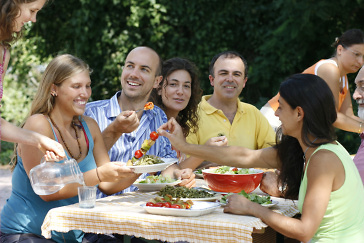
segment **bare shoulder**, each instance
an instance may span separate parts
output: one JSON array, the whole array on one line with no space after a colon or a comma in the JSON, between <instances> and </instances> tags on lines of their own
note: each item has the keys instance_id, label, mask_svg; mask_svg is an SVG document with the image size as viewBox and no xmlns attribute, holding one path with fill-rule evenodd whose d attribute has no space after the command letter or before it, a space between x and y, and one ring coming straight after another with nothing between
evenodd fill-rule
<instances>
[{"instance_id":1,"label":"bare shoulder","mask_svg":"<svg viewBox=\"0 0 364 243\"><path fill-rule=\"evenodd\" d=\"M324 63L318 68L317 73L317 74L327 82L337 82L340 78L340 73L339 68L335 65L331 63Z\"/></svg>"},{"instance_id":2,"label":"bare shoulder","mask_svg":"<svg viewBox=\"0 0 364 243\"><path fill-rule=\"evenodd\" d=\"M82 118L86 123L89 126L90 130L97 129L95 128L99 129L99 127L97 123L92 117L86 116L82 116Z\"/></svg>"},{"instance_id":3,"label":"bare shoulder","mask_svg":"<svg viewBox=\"0 0 364 243\"><path fill-rule=\"evenodd\" d=\"M25 120L24 128L27 129L43 134L48 136L52 134L52 130L50 124L45 115L41 114L35 114L27 118L26 122Z\"/></svg>"},{"instance_id":4,"label":"bare shoulder","mask_svg":"<svg viewBox=\"0 0 364 243\"><path fill-rule=\"evenodd\" d=\"M342 168L342 163L338 156L333 152L325 149L321 149L311 156L308 168L308 173L327 173L336 171L338 169Z\"/></svg>"},{"instance_id":5,"label":"bare shoulder","mask_svg":"<svg viewBox=\"0 0 364 243\"><path fill-rule=\"evenodd\" d=\"M92 118L87 116L82 116L83 119L86 123L89 128L90 131L94 138L96 134L101 133L100 130L100 129L97 122Z\"/></svg>"}]
</instances>

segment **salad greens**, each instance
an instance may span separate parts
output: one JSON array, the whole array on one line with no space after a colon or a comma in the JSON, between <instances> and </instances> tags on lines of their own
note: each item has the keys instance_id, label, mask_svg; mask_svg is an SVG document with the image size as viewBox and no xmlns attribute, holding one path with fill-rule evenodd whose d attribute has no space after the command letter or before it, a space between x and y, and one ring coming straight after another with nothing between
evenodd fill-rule
<instances>
[{"instance_id":1,"label":"salad greens","mask_svg":"<svg viewBox=\"0 0 364 243\"><path fill-rule=\"evenodd\" d=\"M195 174L202 174L202 169L197 169L196 171L195 169Z\"/></svg>"},{"instance_id":2,"label":"salad greens","mask_svg":"<svg viewBox=\"0 0 364 243\"><path fill-rule=\"evenodd\" d=\"M148 184L155 183L171 183L175 181L176 181L176 180L169 177L165 177L161 175L150 175L152 176L148 176L144 179L138 182L140 183L144 183Z\"/></svg>"},{"instance_id":3,"label":"salad greens","mask_svg":"<svg viewBox=\"0 0 364 243\"><path fill-rule=\"evenodd\" d=\"M210 170L210 173L223 174L250 174L252 173L250 169L244 168L238 168L227 166L221 166L215 169Z\"/></svg>"},{"instance_id":4,"label":"salad greens","mask_svg":"<svg viewBox=\"0 0 364 243\"><path fill-rule=\"evenodd\" d=\"M208 198L213 197L217 194L213 193L211 193L206 190L202 190L194 188L179 187L175 187L167 185L167 186L160 190L157 194L160 196L164 196L168 194L172 196L174 198Z\"/></svg>"},{"instance_id":5,"label":"salad greens","mask_svg":"<svg viewBox=\"0 0 364 243\"><path fill-rule=\"evenodd\" d=\"M265 205L272 204L272 202L270 196L262 196L258 195L255 193L247 194L243 189L242 191L237 194L245 197L251 201L257 203L262 204L260 205ZM229 193L225 195L220 199L220 203L222 204L226 204L227 197L234 194L235 193Z\"/></svg>"}]
</instances>

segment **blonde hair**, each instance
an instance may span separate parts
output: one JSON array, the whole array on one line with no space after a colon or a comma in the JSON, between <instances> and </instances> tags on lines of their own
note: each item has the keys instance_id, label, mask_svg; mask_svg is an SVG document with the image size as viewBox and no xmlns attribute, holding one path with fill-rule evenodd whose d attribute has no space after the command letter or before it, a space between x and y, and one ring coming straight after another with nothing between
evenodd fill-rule
<instances>
[{"instance_id":1,"label":"blonde hair","mask_svg":"<svg viewBox=\"0 0 364 243\"><path fill-rule=\"evenodd\" d=\"M42 79L40 83L36 94L31 106L29 116L36 114L42 114L46 115L50 113L54 108L55 98L51 94L51 90L53 84L57 86L61 85L64 81L75 75L84 71L92 72L87 64L82 60L76 57L69 54L65 54L56 57L50 62L45 71Z\"/></svg>"},{"instance_id":2,"label":"blonde hair","mask_svg":"<svg viewBox=\"0 0 364 243\"><path fill-rule=\"evenodd\" d=\"M86 71L91 75L92 71L86 63L82 60L72 55L68 54L64 54L56 57L49 63L44 73L36 94L31 106L31 108L27 118L35 114L41 114L48 115L52 111L54 107L55 99L51 94L52 84L59 86L66 80L79 73ZM13 171L17 163L17 143L14 149L14 155L11 160L10 164L11 166L11 170Z\"/></svg>"}]
</instances>

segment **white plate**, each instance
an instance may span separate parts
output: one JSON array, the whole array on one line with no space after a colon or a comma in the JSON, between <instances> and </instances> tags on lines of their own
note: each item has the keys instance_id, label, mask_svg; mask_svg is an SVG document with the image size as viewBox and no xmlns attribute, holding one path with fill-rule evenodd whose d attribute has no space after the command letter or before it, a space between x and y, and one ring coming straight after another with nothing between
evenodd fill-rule
<instances>
[{"instance_id":1,"label":"white plate","mask_svg":"<svg viewBox=\"0 0 364 243\"><path fill-rule=\"evenodd\" d=\"M264 204L260 206L267 207L272 207L279 204L279 202L274 200L273 199L271 204ZM222 206L226 206L226 203L221 203L220 201L220 205Z\"/></svg>"},{"instance_id":2,"label":"white plate","mask_svg":"<svg viewBox=\"0 0 364 243\"><path fill-rule=\"evenodd\" d=\"M182 181L178 180L174 181L175 182L167 183L138 183L141 181L146 179L139 179L135 181L133 185L137 187L141 191L158 191L162 189L167 185L172 186L179 184Z\"/></svg>"},{"instance_id":3,"label":"white plate","mask_svg":"<svg viewBox=\"0 0 364 243\"><path fill-rule=\"evenodd\" d=\"M215 201L220 199L221 197L221 195L217 194L216 195L212 197L200 198L179 198L182 200L200 201Z\"/></svg>"},{"instance_id":4,"label":"white plate","mask_svg":"<svg viewBox=\"0 0 364 243\"><path fill-rule=\"evenodd\" d=\"M194 172L195 176L195 178L199 179L203 179L203 174L198 173Z\"/></svg>"},{"instance_id":5,"label":"white plate","mask_svg":"<svg viewBox=\"0 0 364 243\"><path fill-rule=\"evenodd\" d=\"M274 200L273 199L271 204L264 204L260 206L267 207L272 207L279 204L279 202Z\"/></svg>"},{"instance_id":6,"label":"white plate","mask_svg":"<svg viewBox=\"0 0 364 243\"><path fill-rule=\"evenodd\" d=\"M161 171L165 169L169 166L177 162L179 160L176 158L160 158L165 162L163 163L156 164L150 165L145 165L133 166L129 166L130 168L134 168L134 172L137 173L143 173L156 172Z\"/></svg>"},{"instance_id":7,"label":"white plate","mask_svg":"<svg viewBox=\"0 0 364 243\"><path fill-rule=\"evenodd\" d=\"M145 206L145 204L140 205L148 212L148 213L161 215L178 216L188 217L193 216L200 216L206 214L212 213L215 209L220 207L220 204L216 202L194 202L194 205L190 208L192 209L177 209L173 208L153 207Z\"/></svg>"}]
</instances>

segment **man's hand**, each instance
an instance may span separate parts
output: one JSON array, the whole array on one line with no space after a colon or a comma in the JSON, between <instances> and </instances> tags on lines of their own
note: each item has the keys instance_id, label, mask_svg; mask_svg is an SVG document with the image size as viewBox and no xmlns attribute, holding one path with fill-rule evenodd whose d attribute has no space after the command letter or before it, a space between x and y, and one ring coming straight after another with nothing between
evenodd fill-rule
<instances>
[{"instance_id":1,"label":"man's hand","mask_svg":"<svg viewBox=\"0 0 364 243\"><path fill-rule=\"evenodd\" d=\"M278 171L274 172L268 171L263 174L262 180L260 186L261 191L275 197L281 197L283 196L281 191L279 189L280 183L279 185L278 178Z\"/></svg>"},{"instance_id":2,"label":"man's hand","mask_svg":"<svg viewBox=\"0 0 364 243\"><path fill-rule=\"evenodd\" d=\"M139 120L137 115L135 111L123 111L118 115L113 123L113 128L114 132L122 134L123 133L128 133L132 132L138 128L139 124Z\"/></svg>"},{"instance_id":3,"label":"man's hand","mask_svg":"<svg viewBox=\"0 0 364 243\"><path fill-rule=\"evenodd\" d=\"M183 170L178 169L174 170L174 174L173 172L175 178L178 179L182 180L182 182L178 184L181 186L183 186L189 188L194 187L196 184L195 178L195 174L193 173L192 169L186 168L188 169L181 169Z\"/></svg>"},{"instance_id":4,"label":"man's hand","mask_svg":"<svg viewBox=\"0 0 364 243\"><path fill-rule=\"evenodd\" d=\"M213 137L206 141L205 145L218 146L227 146L228 144L228 139L224 136L219 136L217 137Z\"/></svg>"}]
</instances>

